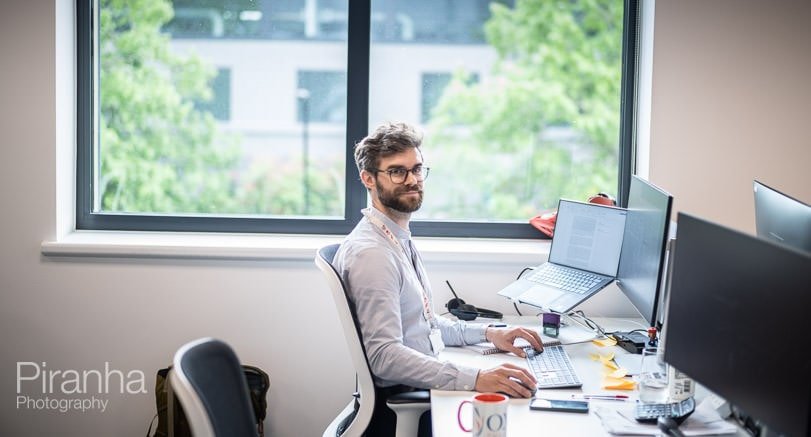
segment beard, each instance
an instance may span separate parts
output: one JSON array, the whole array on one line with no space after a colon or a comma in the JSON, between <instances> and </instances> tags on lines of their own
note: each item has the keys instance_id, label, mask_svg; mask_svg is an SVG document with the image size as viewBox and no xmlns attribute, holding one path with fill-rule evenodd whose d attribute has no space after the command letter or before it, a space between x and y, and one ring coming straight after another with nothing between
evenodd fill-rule
<instances>
[{"instance_id":1,"label":"beard","mask_svg":"<svg viewBox=\"0 0 811 437\"><path fill-rule=\"evenodd\" d=\"M377 196L382 205L388 208L401 213L412 213L418 210L421 206L423 199L423 191L421 186L417 184L413 185L400 185L391 190L387 190L376 181L376 186ZM417 196L402 196L402 193L417 192Z\"/></svg>"}]
</instances>

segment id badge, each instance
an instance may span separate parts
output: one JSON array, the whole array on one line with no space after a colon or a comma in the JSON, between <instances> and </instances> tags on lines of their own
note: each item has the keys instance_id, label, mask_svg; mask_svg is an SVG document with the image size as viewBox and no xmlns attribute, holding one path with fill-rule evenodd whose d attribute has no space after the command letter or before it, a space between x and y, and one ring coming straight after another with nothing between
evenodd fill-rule
<instances>
[{"instance_id":1,"label":"id badge","mask_svg":"<svg viewBox=\"0 0 811 437\"><path fill-rule=\"evenodd\" d=\"M441 336L441 331L437 328L432 328L429 336L432 348L435 355L440 353L445 347L444 343Z\"/></svg>"}]
</instances>

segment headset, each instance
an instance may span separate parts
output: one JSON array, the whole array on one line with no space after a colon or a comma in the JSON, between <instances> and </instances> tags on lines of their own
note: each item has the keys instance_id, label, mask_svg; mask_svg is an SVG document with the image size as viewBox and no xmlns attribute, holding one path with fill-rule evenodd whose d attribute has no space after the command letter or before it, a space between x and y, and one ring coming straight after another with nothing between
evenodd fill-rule
<instances>
[{"instance_id":1,"label":"headset","mask_svg":"<svg viewBox=\"0 0 811 437\"><path fill-rule=\"evenodd\" d=\"M483 308L479 308L467 303L458 297L448 281L445 281L455 297L446 303L446 307L452 315L456 316L459 320L470 321L474 320L479 317L498 319L503 318L503 314L499 312Z\"/></svg>"}]
</instances>

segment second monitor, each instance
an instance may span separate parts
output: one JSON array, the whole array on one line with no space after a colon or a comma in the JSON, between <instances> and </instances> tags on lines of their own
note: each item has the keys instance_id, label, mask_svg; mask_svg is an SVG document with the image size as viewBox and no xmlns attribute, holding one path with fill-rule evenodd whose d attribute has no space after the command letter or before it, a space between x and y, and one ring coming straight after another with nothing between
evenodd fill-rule
<instances>
[{"instance_id":1,"label":"second monitor","mask_svg":"<svg viewBox=\"0 0 811 437\"><path fill-rule=\"evenodd\" d=\"M618 286L650 326L661 327L661 320L658 320L659 292L663 278L666 244L668 240L669 225L673 198L670 194L656 186L634 175L630 187L627 209L628 213L616 281Z\"/></svg>"},{"instance_id":2,"label":"second monitor","mask_svg":"<svg viewBox=\"0 0 811 437\"><path fill-rule=\"evenodd\" d=\"M617 285L649 325L660 329L663 323L660 308L660 292L662 286L673 196L658 187L634 175L630 187L627 209L627 217L616 281ZM648 334L640 330L627 332L616 332L612 334L618 340L618 345L632 353L641 353L649 341Z\"/></svg>"}]
</instances>

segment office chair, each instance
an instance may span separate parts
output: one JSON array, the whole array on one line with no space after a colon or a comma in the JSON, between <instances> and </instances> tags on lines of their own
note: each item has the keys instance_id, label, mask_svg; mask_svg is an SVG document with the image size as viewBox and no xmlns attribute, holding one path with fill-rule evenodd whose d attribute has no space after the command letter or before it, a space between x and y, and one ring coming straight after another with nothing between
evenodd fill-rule
<instances>
[{"instance_id":1,"label":"office chair","mask_svg":"<svg viewBox=\"0 0 811 437\"><path fill-rule=\"evenodd\" d=\"M340 244L332 244L319 249L315 258L316 265L324 274L329 284L356 374L357 392L352 396L354 397L330 424L324 432L322 437L351 437L362 436L371 421L375 403L375 389L371 370L362 340L362 336L353 305L347 293L341 277L331 264ZM428 391L416 391L389 396L387 404L396 414L396 437L411 437L417 435L420 416L430 408L430 396Z\"/></svg>"},{"instance_id":2,"label":"office chair","mask_svg":"<svg viewBox=\"0 0 811 437\"><path fill-rule=\"evenodd\" d=\"M174 365L170 375L170 381L176 395L180 401L194 437L254 437L258 436L252 407L243 371L239 361L232 349L224 342L210 338L202 338L183 345L174 356Z\"/></svg>"}]
</instances>

